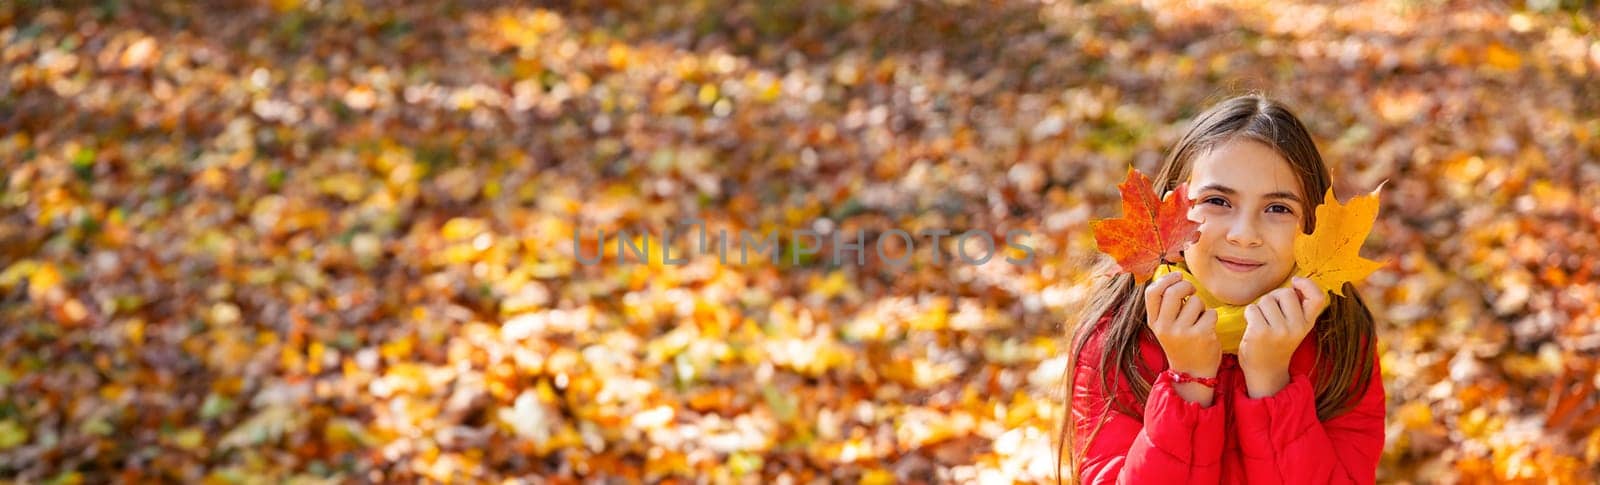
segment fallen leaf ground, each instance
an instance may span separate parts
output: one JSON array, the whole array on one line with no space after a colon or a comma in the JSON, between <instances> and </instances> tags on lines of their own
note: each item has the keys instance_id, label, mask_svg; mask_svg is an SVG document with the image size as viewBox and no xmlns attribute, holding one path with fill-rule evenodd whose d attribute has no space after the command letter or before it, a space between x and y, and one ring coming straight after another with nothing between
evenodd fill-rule
<instances>
[{"instance_id":1,"label":"fallen leaf ground","mask_svg":"<svg viewBox=\"0 0 1600 485\"><path fill-rule=\"evenodd\" d=\"M1382 1L1349 3L976 1L560 2L530 8L490 2L45 2L0 2L0 478L32 482L528 481L701 479L763 483L1053 480L1053 437L1067 323L1084 300L1094 249L1087 221L1116 214L1115 184L1131 165L1150 172L1192 114L1228 94L1257 89L1297 107L1349 195L1389 182L1366 256L1389 262L1359 288L1379 318L1390 419L1381 482L1593 482L1600 459L1596 353L1600 353L1600 189L1600 47L1594 7L1575 2ZM722 264L715 256L579 265L572 238L590 255L604 229L609 256L618 229L660 236L691 215L720 230L1029 231L1034 263L953 264L950 238L938 264L923 237L909 266L829 264L830 245L815 257Z\"/></svg>"}]
</instances>

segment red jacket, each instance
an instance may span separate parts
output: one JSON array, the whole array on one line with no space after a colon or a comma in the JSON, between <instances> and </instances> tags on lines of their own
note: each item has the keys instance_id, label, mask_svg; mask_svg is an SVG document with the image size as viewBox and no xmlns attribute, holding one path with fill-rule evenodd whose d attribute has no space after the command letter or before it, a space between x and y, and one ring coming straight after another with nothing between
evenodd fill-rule
<instances>
[{"instance_id":1,"label":"red jacket","mask_svg":"<svg viewBox=\"0 0 1600 485\"><path fill-rule=\"evenodd\" d=\"M1373 483L1385 436L1385 392L1377 365L1374 361L1374 379L1351 409L1325 422L1317 420L1314 391L1315 333L1307 336L1291 358L1289 384L1275 394L1258 399L1249 398L1236 355L1224 353L1212 406L1206 407L1183 399L1163 371L1169 367L1162 349L1151 333L1144 331L1140 347L1147 379L1154 379L1147 401L1142 405L1143 419L1132 418L1114 409L1102 416L1108 394L1102 387L1097 366L1107 318L1102 318L1078 360L1072 411L1076 420L1074 450L1085 450L1079 463L1082 483L1146 483L1181 485L1228 483ZM1128 403L1136 403L1126 378L1114 378L1118 397ZM1092 443L1084 444L1099 419L1107 421Z\"/></svg>"}]
</instances>

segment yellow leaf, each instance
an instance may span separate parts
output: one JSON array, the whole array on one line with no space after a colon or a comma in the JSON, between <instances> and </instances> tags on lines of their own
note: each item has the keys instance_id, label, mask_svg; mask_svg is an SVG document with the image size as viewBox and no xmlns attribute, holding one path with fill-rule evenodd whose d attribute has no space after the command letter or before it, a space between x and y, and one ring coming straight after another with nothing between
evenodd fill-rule
<instances>
[{"instance_id":1,"label":"yellow leaf","mask_svg":"<svg viewBox=\"0 0 1600 485\"><path fill-rule=\"evenodd\" d=\"M193 451L199 449L204 443L205 435L203 431L197 427L188 427L174 434L172 438L172 442L183 449Z\"/></svg>"},{"instance_id":2,"label":"yellow leaf","mask_svg":"<svg viewBox=\"0 0 1600 485\"><path fill-rule=\"evenodd\" d=\"M875 469L864 472L859 483L864 485L868 484L881 485L895 483L895 478L893 474L887 470L879 469Z\"/></svg>"},{"instance_id":3,"label":"yellow leaf","mask_svg":"<svg viewBox=\"0 0 1600 485\"><path fill-rule=\"evenodd\" d=\"M16 285L25 279L31 279L33 274L39 270L40 262L25 259L17 262L5 268L4 271L0 271L0 290L8 290ZM35 283L30 282L30 288Z\"/></svg>"},{"instance_id":4,"label":"yellow leaf","mask_svg":"<svg viewBox=\"0 0 1600 485\"><path fill-rule=\"evenodd\" d=\"M626 44L614 42L608 48L606 53L608 62L613 68L624 70L628 69L633 62L634 57L632 51Z\"/></svg>"},{"instance_id":5,"label":"yellow leaf","mask_svg":"<svg viewBox=\"0 0 1600 485\"><path fill-rule=\"evenodd\" d=\"M940 330L946 328L948 323L950 301L946 298L942 297L935 297L932 301L926 308L926 312L918 315L911 320L909 324L910 328L914 330Z\"/></svg>"},{"instance_id":6,"label":"yellow leaf","mask_svg":"<svg viewBox=\"0 0 1600 485\"><path fill-rule=\"evenodd\" d=\"M326 351L326 347L321 341L315 341L310 344L307 353L306 363L308 373L313 374L319 374L322 370L322 361Z\"/></svg>"},{"instance_id":7,"label":"yellow leaf","mask_svg":"<svg viewBox=\"0 0 1600 485\"><path fill-rule=\"evenodd\" d=\"M28 431L14 421L10 420L0 421L0 450L8 449L24 443L28 440Z\"/></svg>"},{"instance_id":8,"label":"yellow leaf","mask_svg":"<svg viewBox=\"0 0 1600 485\"><path fill-rule=\"evenodd\" d=\"M1399 420L1407 429L1414 430L1426 428L1434 423L1434 417L1431 409L1428 403L1420 401L1414 401L1401 407L1398 413Z\"/></svg>"},{"instance_id":9,"label":"yellow leaf","mask_svg":"<svg viewBox=\"0 0 1600 485\"><path fill-rule=\"evenodd\" d=\"M697 94L697 101L701 104L706 105L710 105L718 99L719 93L715 85L711 84L706 84L701 86Z\"/></svg>"},{"instance_id":10,"label":"yellow leaf","mask_svg":"<svg viewBox=\"0 0 1600 485\"><path fill-rule=\"evenodd\" d=\"M1506 71L1515 71L1521 68L1522 63L1521 56L1516 52L1499 43L1495 43L1488 47L1484 55L1485 63L1494 68Z\"/></svg>"},{"instance_id":11,"label":"yellow leaf","mask_svg":"<svg viewBox=\"0 0 1600 485\"><path fill-rule=\"evenodd\" d=\"M757 99L764 103L770 103L775 101L781 97L782 93L782 84L776 80L767 80L763 84L759 85L757 91L758 92Z\"/></svg>"},{"instance_id":12,"label":"yellow leaf","mask_svg":"<svg viewBox=\"0 0 1600 485\"><path fill-rule=\"evenodd\" d=\"M1313 234L1297 234L1294 243L1295 258L1298 268L1297 275L1309 279L1325 290L1341 296L1343 283L1361 281L1383 264L1360 257L1359 251L1371 229L1378 213L1381 185L1371 193L1353 198L1346 204L1340 204L1330 187L1323 203L1316 208L1316 224Z\"/></svg>"},{"instance_id":13,"label":"yellow leaf","mask_svg":"<svg viewBox=\"0 0 1600 485\"><path fill-rule=\"evenodd\" d=\"M442 238L451 241L466 241L488 231L488 224L481 219L465 218L458 217L450 219L440 230Z\"/></svg>"},{"instance_id":14,"label":"yellow leaf","mask_svg":"<svg viewBox=\"0 0 1600 485\"><path fill-rule=\"evenodd\" d=\"M414 351L416 340L414 336L407 335L398 339L382 344L380 348L380 355L390 360L402 360L412 355Z\"/></svg>"},{"instance_id":15,"label":"yellow leaf","mask_svg":"<svg viewBox=\"0 0 1600 485\"><path fill-rule=\"evenodd\" d=\"M371 434L361 422L346 418L333 418L324 426L323 435L325 440L338 446L351 448L372 446L378 443L377 439Z\"/></svg>"},{"instance_id":16,"label":"yellow leaf","mask_svg":"<svg viewBox=\"0 0 1600 485\"><path fill-rule=\"evenodd\" d=\"M37 299L42 298L52 290L60 286L64 278L57 269L55 265L47 262L39 265L29 276L29 289L30 297Z\"/></svg>"},{"instance_id":17,"label":"yellow leaf","mask_svg":"<svg viewBox=\"0 0 1600 485\"><path fill-rule=\"evenodd\" d=\"M852 285L843 271L837 271L831 273L813 286L813 292L825 298L830 298L847 292Z\"/></svg>"},{"instance_id":18,"label":"yellow leaf","mask_svg":"<svg viewBox=\"0 0 1600 485\"><path fill-rule=\"evenodd\" d=\"M316 183L319 193L336 197L350 203L358 202L366 197L365 177L363 175L349 172L345 172L321 177Z\"/></svg>"},{"instance_id":19,"label":"yellow leaf","mask_svg":"<svg viewBox=\"0 0 1600 485\"><path fill-rule=\"evenodd\" d=\"M82 472L76 471L68 471L70 472L65 472L52 478L49 483L57 485L81 485L84 481Z\"/></svg>"}]
</instances>

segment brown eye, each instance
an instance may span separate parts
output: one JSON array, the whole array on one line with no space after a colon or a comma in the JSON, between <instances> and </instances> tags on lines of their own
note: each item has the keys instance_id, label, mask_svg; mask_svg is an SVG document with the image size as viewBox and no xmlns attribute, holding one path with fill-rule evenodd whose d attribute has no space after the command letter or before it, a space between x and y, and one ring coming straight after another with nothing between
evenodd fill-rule
<instances>
[{"instance_id":1,"label":"brown eye","mask_svg":"<svg viewBox=\"0 0 1600 485\"><path fill-rule=\"evenodd\" d=\"M1275 204L1268 207L1268 211L1276 211L1276 213L1293 214L1293 209L1285 205L1279 204Z\"/></svg>"}]
</instances>

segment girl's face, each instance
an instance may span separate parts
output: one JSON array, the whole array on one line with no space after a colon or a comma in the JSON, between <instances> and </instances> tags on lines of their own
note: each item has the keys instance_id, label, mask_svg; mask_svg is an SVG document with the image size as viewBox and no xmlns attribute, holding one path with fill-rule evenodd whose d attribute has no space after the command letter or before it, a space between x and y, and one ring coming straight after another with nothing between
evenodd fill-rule
<instances>
[{"instance_id":1,"label":"girl's face","mask_svg":"<svg viewBox=\"0 0 1600 485\"><path fill-rule=\"evenodd\" d=\"M1209 292L1230 305L1247 304L1283 283L1294 269L1293 240L1301 230L1307 200L1289 162L1270 147L1252 140L1238 139L1222 143L1195 158L1187 188L1195 204L1188 216L1200 223L1198 240L1183 253L1191 272Z\"/></svg>"}]
</instances>

